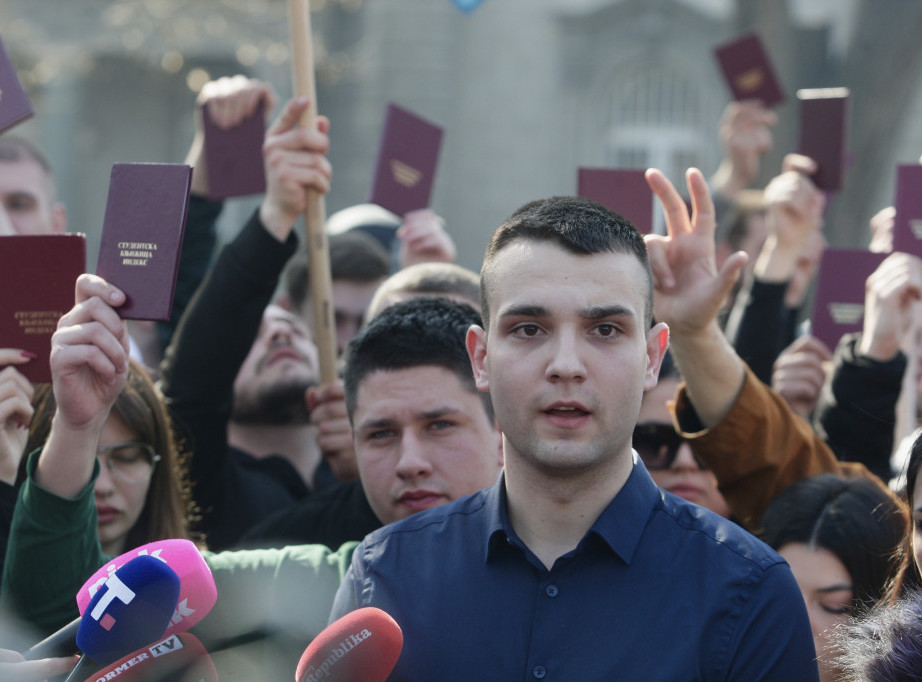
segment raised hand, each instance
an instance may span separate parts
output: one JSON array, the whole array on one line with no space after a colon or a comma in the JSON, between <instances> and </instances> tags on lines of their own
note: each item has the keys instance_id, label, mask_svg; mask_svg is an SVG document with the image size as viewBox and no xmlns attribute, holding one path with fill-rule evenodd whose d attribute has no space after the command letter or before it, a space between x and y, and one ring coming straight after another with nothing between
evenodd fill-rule
<instances>
[{"instance_id":1,"label":"raised hand","mask_svg":"<svg viewBox=\"0 0 922 682\"><path fill-rule=\"evenodd\" d=\"M444 226L444 220L429 209L420 209L406 213L402 224L395 234L400 241L400 263L401 267L427 262L453 262L456 256L456 246Z\"/></svg>"},{"instance_id":2,"label":"raised hand","mask_svg":"<svg viewBox=\"0 0 922 682\"><path fill-rule=\"evenodd\" d=\"M666 219L667 236L648 235L646 239L656 292L654 312L657 320L666 322L674 334L699 331L716 322L717 314L737 279L747 259L745 253L737 252L726 259L719 271L716 266L714 237L715 223L714 209L707 185L700 171L690 168L685 175L692 203L692 213L690 217L685 203L668 179L657 169L649 169L646 174L649 185L663 206Z\"/></svg>"},{"instance_id":3,"label":"raised hand","mask_svg":"<svg viewBox=\"0 0 922 682\"><path fill-rule=\"evenodd\" d=\"M15 483L20 461L28 438L30 422L34 411L31 404L33 393L33 385L15 367L30 361L32 355L18 349L0 349L0 397L0 480L11 485Z\"/></svg>"},{"instance_id":4,"label":"raised hand","mask_svg":"<svg viewBox=\"0 0 922 682\"><path fill-rule=\"evenodd\" d=\"M862 336L857 350L860 355L880 361L891 360L901 348L906 354L912 354L920 322L920 309L919 302L922 298L922 262L918 257L899 252L889 255L868 278L866 282L865 310Z\"/></svg>"},{"instance_id":5,"label":"raised hand","mask_svg":"<svg viewBox=\"0 0 922 682\"><path fill-rule=\"evenodd\" d=\"M311 424L316 428L317 440L323 456L329 464L334 474L342 481L352 480L358 477L352 428L346 407L343 382L338 379L330 383L308 389L307 398Z\"/></svg>"},{"instance_id":6,"label":"raised hand","mask_svg":"<svg viewBox=\"0 0 922 682\"><path fill-rule=\"evenodd\" d=\"M211 119L219 128L226 129L233 128L252 115L260 103L264 103L264 112L267 117L276 106L276 95L272 87L268 83L240 75L230 77L223 77L207 83L203 86L196 99L195 122L196 130L192 145L186 157L186 163L193 167L192 190L193 194L208 196L209 190L207 171L204 155L204 131L203 116L206 108Z\"/></svg>"},{"instance_id":7,"label":"raised hand","mask_svg":"<svg viewBox=\"0 0 922 682\"><path fill-rule=\"evenodd\" d=\"M329 147L329 121L324 117L317 117L318 129L308 129L299 125L300 118L310 105L307 97L298 97L289 101L278 118L267 131L263 149L267 186L266 196L260 208L260 218L268 230L282 242L287 238L296 220L307 209L310 192L328 193L330 186L332 168L325 155Z\"/></svg>"},{"instance_id":8,"label":"raised hand","mask_svg":"<svg viewBox=\"0 0 922 682\"><path fill-rule=\"evenodd\" d=\"M77 279L74 307L59 319L57 330L52 337L51 362L52 383L57 407L50 431L35 471L35 481L50 492L65 497L74 497L91 479L100 434L108 417L112 405L126 383L129 369L129 344L127 326L114 309L125 302L125 294L98 276L85 274Z\"/></svg>"},{"instance_id":9,"label":"raised hand","mask_svg":"<svg viewBox=\"0 0 922 682\"><path fill-rule=\"evenodd\" d=\"M826 379L827 368L832 359L832 353L822 341L810 335L805 335L798 338L780 353L774 364L771 382L772 388L785 399L795 413L806 419L812 414L818 402L820 393Z\"/></svg>"},{"instance_id":10,"label":"raised hand","mask_svg":"<svg viewBox=\"0 0 922 682\"><path fill-rule=\"evenodd\" d=\"M711 188L725 196L731 197L737 192L751 185L758 175L761 158L772 146L772 128L777 124L777 116L756 100L728 103L720 120L718 132L722 144L724 157L718 170L711 179Z\"/></svg>"}]
</instances>

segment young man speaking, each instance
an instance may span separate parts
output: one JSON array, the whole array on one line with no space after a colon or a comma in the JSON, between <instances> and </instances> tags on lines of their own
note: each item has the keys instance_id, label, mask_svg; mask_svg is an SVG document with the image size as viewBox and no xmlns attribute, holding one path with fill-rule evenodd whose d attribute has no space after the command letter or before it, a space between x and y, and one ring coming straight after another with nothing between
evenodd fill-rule
<instances>
[{"instance_id":1,"label":"young man speaking","mask_svg":"<svg viewBox=\"0 0 922 682\"><path fill-rule=\"evenodd\" d=\"M632 450L631 438L643 393L656 385L660 362L669 340L665 324L651 325L653 284L643 239L624 219L589 201L556 197L524 206L495 232L486 253L481 277L484 328L472 327L466 339L478 388L490 392L504 439L505 472L493 488L390 525L368 536L355 552L349 572L336 597L331 619L368 604L389 611L404 631L404 647L391 680L816 680L812 637L801 595L787 565L776 553L728 521L658 489ZM698 173L690 185L697 221L713 220L705 185Z\"/></svg>"}]
</instances>

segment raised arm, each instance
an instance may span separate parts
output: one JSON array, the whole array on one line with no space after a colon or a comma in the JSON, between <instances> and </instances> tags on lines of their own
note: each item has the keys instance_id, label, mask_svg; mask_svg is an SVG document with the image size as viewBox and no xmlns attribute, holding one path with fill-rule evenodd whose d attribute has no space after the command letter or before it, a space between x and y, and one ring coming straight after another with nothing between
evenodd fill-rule
<instances>
[{"instance_id":1,"label":"raised arm","mask_svg":"<svg viewBox=\"0 0 922 682\"><path fill-rule=\"evenodd\" d=\"M35 481L49 492L68 498L76 496L90 480L93 471L99 437L112 405L126 382L128 371L128 336L126 326L113 307L123 304L125 298L122 292L95 275L81 275L76 284L75 306L59 320L57 331L53 334L50 360L53 386L57 407L49 435L35 471Z\"/></svg>"},{"instance_id":2,"label":"raised arm","mask_svg":"<svg viewBox=\"0 0 922 682\"><path fill-rule=\"evenodd\" d=\"M667 236L647 235L647 241L655 287L655 318L670 326L670 344L673 355L687 383L689 396L705 426L713 426L723 418L735 401L743 382L744 367L718 325L717 315L724 300L733 286L746 262L745 254L738 252L727 258L718 272L715 259L713 205L703 175L695 168L685 173L693 206L691 218L682 197L660 171L652 169L647 171L648 182L661 203L666 217Z\"/></svg>"},{"instance_id":3,"label":"raised arm","mask_svg":"<svg viewBox=\"0 0 922 682\"><path fill-rule=\"evenodd\" d=\"M648 171L648 180L665 208L668 236L647 238L655 277L655 315L671 327L673 353L686 381L673 407L677 427L689 440L695 452L714 473L735 517L752 529L769 502L780 490L801 477L826 472L840 472L839 462L803 419L798 418L784 401L751 374L718 329L716 318L718 309L746 260L739 252L730 257L719 272L714 265L713 214L700 172L691 169L687 175L693 210L691 219L673 186L657 171Z\"/></svg>"},{"instance_id":4,"label":"raised arm","mask_svg":"<svg viewBox=\"0 0 922 682\"><path fill-rule=\"evenodd\" d=\"M902 253L894 253L887 257L866 281L865 310L862 334L845 336L836 349L834 373L823 388L815 420L816 429L841 460L860 462L885 479L890 477L890 457L893 451L897 404L907 366L907 360L913 352L920 321L919 310L922 297L922 262L917 257ZM912 380L913 393L910 397L914 400L917 387Z\"/></svg>"},{"instance_id":5,"label":"raised arm","mask_svg":"<svg viewBox=\"0 0 922 682\"><path fill-rule=\"evenodd\" d=\"M754 100L730 102L726 107L719 123L718 132L723 152L723 158L717 170L710 180L712 190L731 201L736 193L752 184L758 175L762 156L772 148L772 129L777 122L777 116L758 101Z\"/></svg>"}]
</instances>

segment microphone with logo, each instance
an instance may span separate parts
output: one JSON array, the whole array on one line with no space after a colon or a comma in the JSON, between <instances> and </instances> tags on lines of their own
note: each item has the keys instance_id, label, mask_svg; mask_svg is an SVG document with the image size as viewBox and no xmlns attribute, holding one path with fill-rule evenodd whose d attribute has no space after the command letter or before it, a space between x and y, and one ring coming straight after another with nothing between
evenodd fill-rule
<instances>
[{"instance_id":1,"label":"microphone with logo","mask_svg":"<svg viewBox=\"0 0 922 682\"><path fill-rule=\"evenodd\" d=\"M149 543L131 550L109 561L96 571L84 584L77 593L76 600L79 612L82 616L92 598L109 577L120 567L139 556L150 556L165 562L179 577L181 585L179 599L169 627L164 636L188 630L207 615L216 602L217 592L213 576L210 569L194 543L185 539L168 539ZM76 635L82 618L78 617L22 654L28 660L71 655L77 652Z\"/></svg>"},{"instance_id":2,"label":"microphone with logo","mask_svg":"<svg viewBox=\"0 0 922 682\"><path fill-rule=\"evenodd\" d=\"M83 679L95 666L104 666L149 643L162 639L175 610L180 591L180 581L175 572L161 560L148 556L139 556L125 564L113 573L88 604L77 631L76 643L83 656L66 681Z\"/></svg>"},{"instance_id":3,"label":"microphone with logo","mask_svg":"<svg viewBox=\"0 0 922 682\"><path fill-rule=\"evenodd\" d=\"M402 650L403 636L399 625L389 614L375 607L365 607L349 613L330 624L311 642L302 655L297 667L295 677L296 682L383 682L394 668Z\"/></svg>"},{"instance_id":4,"label":"microphone with logo","mask_svg":"<svg viewBox=\"0 0 922 682\"><path fill-rule=\"evenodd\" d=\"M107 682L114 680L121 682L218 682L218 676L214 663L202 644L195 636L189 633L172 634L160 642L140 648L86 678L84 682Z\"/></svg>"}]
</instances>

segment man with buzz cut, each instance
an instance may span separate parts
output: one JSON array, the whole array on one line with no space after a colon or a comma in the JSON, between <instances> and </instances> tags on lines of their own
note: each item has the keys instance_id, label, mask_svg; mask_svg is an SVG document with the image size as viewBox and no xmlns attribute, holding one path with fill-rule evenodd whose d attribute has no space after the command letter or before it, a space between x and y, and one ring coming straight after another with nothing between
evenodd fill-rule
<instances>
[{"instance_id":1,"label":"man with buzz cut","mask_svg":"<svg viewBox=\"0 0 922 682\"><path fill-rule=\"evenodd\" d=\"M660 363L668 343L668 327L652 323L653 282L643 238L620 216L588 200L560 197L527 204L496 230L487 249L481 274L483 327L472 326L466 339L478 389L490 392L503 439L505 471L493 488L415 515L370 534L355 551L349 571L336 596L330 619L367 605L390 612L404 632L404 647L390 680L746 680L818 680L814 648L803 600L787 564L763 543L725 519L657 488L633 449L631 439L643 394L656 386ZM704 178L695 170L688 181L696 218L713 233L713 211ZM670 196L665 216L673 224L682 219Z\"/></svg>"}]
</instances>

